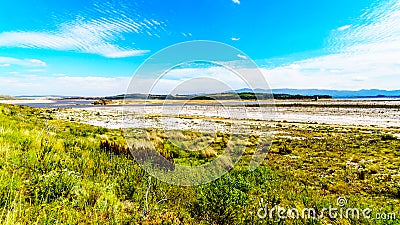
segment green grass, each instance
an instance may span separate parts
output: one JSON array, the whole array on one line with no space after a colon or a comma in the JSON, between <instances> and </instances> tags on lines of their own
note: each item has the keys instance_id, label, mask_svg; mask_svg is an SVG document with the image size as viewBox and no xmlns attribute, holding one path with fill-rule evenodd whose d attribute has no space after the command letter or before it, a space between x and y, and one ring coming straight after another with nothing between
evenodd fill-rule
<instances>
[{"instance_id":1,"label":"green grass","mask_svg":"<svg viewBox=\"0 0 400 225\"><path fill-rule=\"evenodd\" d=\"M248 151L232 171L214 182L196 187L177 187L150 178L127 153L122 130L113 130L53 119L53 110L43 110L0 104L0 224L229 224L377 224L400 224L399 220L382 221L378 220L366 220L330 219L326 216L321 220L302 219L296 220L280 220L275 215L273 219L259 219L256 212L261 208L260 199L269 206L295 207L300 210L306 207L313 207L319 210L330 205L335 206L337 197L344 196L348 199L348 207L372 208L374 216L378 212L395 213L400 219L400 151L400 141L389 133L400 133L398 129L388 129L281 123L278 127L280 134L275 139L271 150L262 166L254 171L249 171L247 165L252 156ZM157 140L157 150L172 157L174 161L182 164L207 162L218 154L221 146L226 144L227 137L222 134L213 142L214 148L204 152L188 154L170 143L160 131L151 131L153 140ZM178 145L190 145L190 138L196 138L196 133L188 132L183 136L176 135ZM255 143L246 143L250 152ZM258 138L252 137L249 142L256 142Z\"/></svg>"}]
</instances>

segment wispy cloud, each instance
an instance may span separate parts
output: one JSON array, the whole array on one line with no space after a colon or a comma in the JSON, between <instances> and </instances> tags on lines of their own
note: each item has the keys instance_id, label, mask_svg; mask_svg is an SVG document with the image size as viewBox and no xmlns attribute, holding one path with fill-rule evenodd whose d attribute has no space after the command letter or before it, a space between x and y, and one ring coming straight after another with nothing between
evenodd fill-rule
<instances>
[{"instance_id":1,"label":"wispy cloud","mask_svg":"<svg viewBox=\"0 0 400 225\"><path fill-rule=\"evenodd\" d=\"M347 25L334 30L329 38L327 48L329 54L318 57L296 61L290 64L268 69L264 69L264 72L270 82L273 88L282 88L286 87L297 88L316 88L339 89L372 89L376 88L383 89L399 89L400 81L399 73L400 69L400 25L400 2L395 0L390 0L383 3L378 3L367 12L362 15L359 20L352 25Z\"/></svg>"},{"instance_id":2,"label":"wispy cloud","mask_svg":"<svg viewBox=\"0 0 400 225\"><path fill-rule=\"evenodd\" d=\"M351 25L346 25L342 26L336 29L339 31L343 31L348 29L351 28Z\"/></svg>"},{"instance_id":3,"label":"wispy cloud","mask_svg":"<svg viewBox=\"0 0 400 225\"><path fill-rule=\"evenodd\" d=\"M244 55L240 54L237 54L237 58L238 57L242 59L248 59L248 57Z\"/></svg>"},{"instance_id":4,"label":"wispy cloud","mask_svg":"<svg viewBox=\"0 0 400 225\"><path fill-rule=\"evenodd\" d=\"M239 41L240 39L241 38L233 37L230 39L233 41Z\"/></svg>"},{"instance_id":5,"label":"wispy cloud","mask_svg":"<svg viewBox=\"0 0 400 225\"><path fill-rule=\"evenodd\" d=\"M40 60L36 59L28 59L25 61L29 61L28 62L34 65L39 65L37 66L45 67L46 65L46 63Z\"/></svg>"},{"instance_id":6,"label":"wispy cloud","mask_svg":"<svg viewBox=\"0 0 400 225\"><path fill-rule=\"evenodd\" d=\"M181 32L182 36L187 37L191 37L192 35L192 33L187 33Z\"/></svg>"},{"instance_id":7,"label":"wispy cloud","mask_svg":"<svg viewBox=\"0 0 400 225\"><path fill-rule=\"evenodd\" d=\"M38 59L20 59L8 57L1 57L0 55L0 67L1 65L4 67L8 67L12 65L15 65L27 67L46 67L46 63Z\"/></svg>"},{"instance_id":8,"label":"wispy cloud","mask_svg":"<svg viewBox=\"0 0 400 225\"><path fill-rule=\"evenodd\" d=\"M164 26L163 23L153 20L132 21L134 20L126 17L118 18L103 18L86 21L77 21L61 24L57 30L47 31L22 31L6 32L0 33L0 47L38 48L58 50L73 51L84 53L96 54L111 58L119 58L142 55L149 50L134 49L127 46L120 46L115 42L123 34L131 33L151 35L153 31L158 33L157 28Z\"/></svg>"},{"instance_id":9,"label":"wispy cloud","mask_svg":"<svg viewBox=\"0 0 400 225\"><path fill-rule=\"evenodd\" d=\"M359 52L363 50L368 51L376 51L387 50L394 46L393 52L397 50L400 46L400 26L398 26L400 19L400 2L396 0L388 0L390 1L378 2L368 11L360 16L359 21L347 29L342 29L343 32L333 32L330 38L330 48L334 51L348 52L352 51Z\"/></svg>"},{"instance_id":10,"label":"wispy cloud","mask_svg":"<svg viewBox=\"0 0 400 225\"><path fill-rule=\"evenodd\" d=\"M240 0L232 0L232 2L236 4L240 4Z\"/></svg>"}]
</instances>

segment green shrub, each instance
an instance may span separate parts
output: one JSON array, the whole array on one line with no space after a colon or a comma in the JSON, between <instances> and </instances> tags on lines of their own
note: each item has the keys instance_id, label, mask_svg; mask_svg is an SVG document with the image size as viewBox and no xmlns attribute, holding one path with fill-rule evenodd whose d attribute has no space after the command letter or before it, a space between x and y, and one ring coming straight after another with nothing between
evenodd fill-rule
<instances>
[{"instance_id":1,"label":"green shrub","mask_svg":"<svg viewBox=\"0 0 400 225\"><path fill-rule=\"evenodd\" d=\"M193 209L193 213L196 218L204 221L210 224L234 224L238 221L239 217L238 215L242 213L245 206L248 195L247 193L250 188L250 184L240 177L234 177L228 174L227 174L216 181L199 187L199 193L196 202L192 204Z\"/></svg>"},{"instance_id":2,"label":"green shrub","mask_svg":"<svg viewBox=\"0 0 400 225\"><path fill-rule=\"evenodd\" d=\"M81 178L80 174L74 171L70 171L66 169L60 170L53 170L46 174L37 176L28 181L28 195L38 204L55 201L59 198L70 198L73 188L78 186L80 182Z\"/></svg>"},{"instance_id":3,"label":"green shrub","mask_svg":"<svg viewBox=\"0 0 400 225\"><path fill-rule=\"evenodd\" d=\"M397 140L397 139L394 135L390 134L385 134L381 135L381 140L384 141Z\"/></svg>"}]
</instances>

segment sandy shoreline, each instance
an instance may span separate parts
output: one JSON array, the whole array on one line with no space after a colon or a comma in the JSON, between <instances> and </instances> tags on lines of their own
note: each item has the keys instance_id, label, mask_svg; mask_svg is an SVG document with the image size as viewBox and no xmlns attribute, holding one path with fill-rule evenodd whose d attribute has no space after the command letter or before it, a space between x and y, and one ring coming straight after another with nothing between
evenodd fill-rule
<instances>
[{"instance_id":1,"label":"sandy shoreline","mask_svg":"<svg viewBox=\"0 0 400 225\"><path fill-rule=\"evenodd\" d=\"M112 128L134 127L138 128L155 127L168 127L172 129L201 129L208 130L218 127L225 123L250 124L251 121L256 121L260 124L268 122L289 122L298 123L365 126L386 127L400 127L400 100L344 100L338 99L314 101L290 100L276 100L271 106L269 102L260 102L269 106L265 107L248 107L238 106L235 101L224 101L214 105L206 101L198 101L194 104L183 105L188 101L176 101L169 105L163 105L161 101L154 101L146 106L141 100L131 105L118 105L96 106L86 105L81 107L82 102L66 101L60 101L48 99L20 99L18 100L0 100L0 103L24 105L38 104L42 107L51 106L57 108L59 104L63 109L58 109L55 117L65 120L85 123L97 126ZM243 101L250 106L253 101Z\"/></svg>"},{"instance_id":2,"label":"sandy shoreline","mask_svg":"<svg viewBox=\"0 0 400 225\"><path fill-rule=\"evenodd\" d=\"M364 108L362 105L376 104L385 105L388 101L361 101L361 106L362 107L354 107L356 103L352 101L340 101L340 105L347 104L352 105L349 107L333 107L335 106L324 107L324 105L339 101L331 101L324 102L311 102L314 104L320 104L319 107L304 107L292 106L288 107L282 106L274 108L268 107L263 107L261 114L258 107L212 106L195 106L187 105L183 107L171 106L113 106L90 108L84 108L66 109L58 112L57 117L65 120L73 118L74 121L86 123L97 126L112 128L133 127L141 128L162 126L169 127L176 129L189 129L197 127L207 129L211 126L210 121L214 121L213 124L219 124L230 120L242 123L249 123L249 121L258 121L259 125L269 121L320 124L344 125L365 126L388 127L400 127L400 108L396 107L400 104L397 100L389 103L387 108L380 107L376 108ZM294 101L286 101L287 104ZM304 104L312 104L308 102Z\"/></svg>"}]
</instances>

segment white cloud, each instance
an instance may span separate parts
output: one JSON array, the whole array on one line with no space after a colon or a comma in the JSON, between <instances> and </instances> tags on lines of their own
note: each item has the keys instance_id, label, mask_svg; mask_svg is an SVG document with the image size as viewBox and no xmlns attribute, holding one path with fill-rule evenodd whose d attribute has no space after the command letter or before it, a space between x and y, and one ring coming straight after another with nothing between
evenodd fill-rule
<instances>
[{"instance_id":1,"label":"white cloud","mask_svg":"<svg viewBox=\"0 0 400 225\"><path fill-rule=\"evenodd\" d=\"M38 59L20 59L8 57L1 57L0 55L0 64L5 65L3 66L8 67L12 65L15 65L27 67L46 67L46 63Z\"/></svg>"},{"instance_id":2,"label":"white cloud","mask_svg":"<svg viewBox=\"0 0 400 225\"><path fill-rule=\"evenodd\" d=\"M0 64L0 67L8 67L12 65L8 63L7 63L3 64Z\"/></svg>"},{"instance_id":3,"label":"white cloud","mask_svg":"<svg viewBox=\"0 0 400 225\"><path fill-rule=\"evenodd\" d=\"M362 76L357 76L353 78L353 81L357 81L361 82L369 80L368 79L368 77Z\"/></svg>"},{"instance_id":4,"label":"white cloud","mask_svg":"<svg viewBox=\"0 0 400 225\"><path fill-rule=\"evenodd\" d=\"M240 39L241 38L233 37L230 39L233 41L239 41Z\"/></svg>"},{"instance_id":5,"label":"white cloud","mask_svg":"<svg viewBox=\"0 0 400 225\"><path fill-rule=\"evenodd\" d=\"M242 59L248 59L248 57L244 55L240 54L237 54L237 58L238 57Z\"/></svg>"},{"instance_id":6,"label":"white cloud","mask_svg":"<svg viewBox=\"0 0 400 225\"><path fill-rule=\"evenodd\" d=\"M36 59L28 59L27 61L31 63L39 66L44 67L46 66L46 63L40 60Z\"/></svg>"},{"instance_id":7,"label":"white cloud","mask_svg":"<svg viewBox=\"0 0 400 225\"><path fill-rule=\"evenodd\" d=\"M187 33L181 32L182 36L187 37L191 37L192 35L192 33Z\"/></svg>"},{"instance_id":8,"label":"white cloud","mask_svg":"<svg viewBox=\"0 0 400 225\"><path fill-rule=\"evenodd\" d=\"M151 88L153 94L185 94L208 93L213 93L229 91L244 88L262 88L267 89L268 85L262 73L262 70L258 71L254 69L238 68L234 68L222 66L212 66L205 68L198 67L196 68L184 68L169 70L161 79L141 79L135 80L131 87L129 88L128 93L146 93Z\"/></svg>"},{"instance_id":9,"label":"white cloud","mask_svg":"<svg viewBox=\"0 0 400 225\"><path fill-rule=\"evenodd\" d=\"M168 71L161 79L157 80L153 86L154 80L147 79L139 81L140 83L133 86L133 89L128 90L130 93L137 92L146 92L146 87L153 87L152 92L155 94L164 94L168 93L175 94L211 93L236 89L246 85L236 74L226 68L213 66L214 67L202 68L181 68Z\"/></svg>"},{"instance_id":10,"label":"white cloud","mask_svg":"<svg viewBox=\"0 0 400 225\"><path fill-rule=\"evenodd\" d=\"M149 50L138 50L128 47L124 47L114 44L117 38L126 33L144 34L145 33L150 35L153 32L158 33L157 28L163 26L163 23L155 21L144 20L141 22L136 22L128 18L112 19L114 18L101 18L96 20L84 21L86 22L77 21L61 24L58 30L42 32L26 32L22 31L14 32L6 32L0 33L0 47L40 48L58 50L74 51L101 55L110 58L118 58L142 55Z\"/></svg>"},{"instance_id":11,"label":"white cloud","mask_svg":"<svg viewBox=\"0 0 400 225\"><path fill-rule=\"evenodd\" d=\"M348 29L351 28L351 25L345 25L340 27L336 30L340 31L343 31Z\"/></svg>"},{"instance_id":12,"label":"white cloud","mask_svg":"<svg viewBox=\"0 0 400 225\"><path fill-rule=\"evenodd\" d=\"M396 65L394 62L396 58L387 53L376 55L373 52L367 55L363 54L356 54L338 53L305 60L297 61L294 63L286 66L282 66L270 69L262 69L271 85L272 88L293 88L306 89L310 88L323 89L345 89L349 90L370 89L399 89L400 80L399 77L400 65Z\"/></svg>"},{"instance_id":13,"label":"white cloud","mask_svg":"<svg viewBox=\"0 0 400 225\"><path fill-rule=\"evenodd\" d=\"M53 74L53 76L60 77L68 76L66 74L60 73L56 73L58 74Z\"/></svg>"},{"instance_id":14,"label":"white cloud","mask_svg":"<svg viewBox=\"0 0 400 225\"><path fill-rule=\"evenodd\" d=\"M34 73L42 73L47 71L44 69L30 69L28 70L27 71L27 72Z\"/></svg>"},{"instance_id":15,"label":"white cloud","mask_svg":"<svg viewBox=\"0 0 400 225\"><path fill-rule=\"evenodd\" d=\"M105 96L125 93L127 87L129 83L130 78L126 77L121 77L109 78L92 76L86 77L62 76L47 76L49 77L32 75L17 75L11 78L9 77L0 76L0 89L2 93L16 96L19 95L60 95L83 96Z\"/></svg>"},{"instance_id":16,"label":"white cloud","mask_svg":"<svg viewBox=\"0 0 400 225\"><path fill-rule=\"evenodd\" d=\"M54 74L46 76L40 76L33 74L26 74L20 72L13 74L15 79L10 79L10 76L6 77L0 76L0 89L2 93L13 95L47 95L51 94L58 95L74 95L97 96L112 95L124 93L130 81L130 77L120 77L112 78L92 76L84 77L71 76L64 74ZM152 93L162 93L162 94L174 92L182 93L217 92L238 89L248 85L236 74L229 70L222 67L213 66L205 68L198 67L194 68L181 68L172 70L169 72L155 85ZM149 79L135 80L134 86L136 91L142 93L146 91L145 87L152 86L154 81ZM252 70L240 69L240 74L250 77L249 79L261 84L261 83L252 78L254 74ZM36 61L28 60L31 63Z\"/></svg>"},{"instance_id":17,"label":"white cloud","mask_svg":"<svg viewBox=\"0 0 400 225\"><path fill-rule=\"evenodd\" d=\"M236 4L240 4L240 0L232 0L232 2Z\"/></svg>"}]
</instances>

